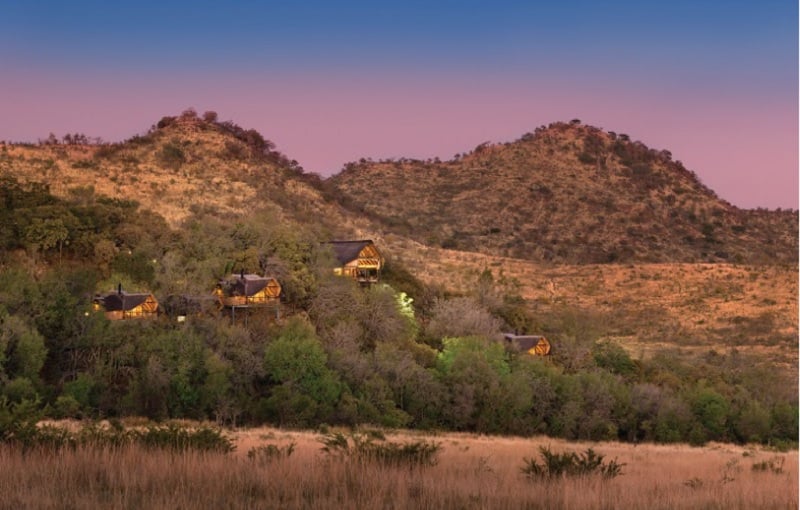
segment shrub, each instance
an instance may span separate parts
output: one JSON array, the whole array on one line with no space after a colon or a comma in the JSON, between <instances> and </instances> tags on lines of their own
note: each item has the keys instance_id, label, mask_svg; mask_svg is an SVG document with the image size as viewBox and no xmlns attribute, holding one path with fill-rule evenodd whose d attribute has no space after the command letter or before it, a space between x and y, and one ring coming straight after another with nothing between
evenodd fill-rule
<instances>
[{"instance_id":1,"label":"shrub","mask_svg":"<svg viewBox=\"0 0 800 510\"><path fill-rule=\"evenodd\" d=\"M622 474L622 468L625 464L620 464L614 459L604 464L604 455L598 454L591 448L580 454L573 452L553 453L548 446L539 448L542 461L542 465L532 458L524 458L524 464L520 471L529 479L537 480L566 477L597 475L610 479Z\"/></svg>"},{"instance_id":2,"label":"shrub","mask_svg":"<svg viewBox=\"0 0 800 510\"><path fill-rule=\"evenodd\" d=\"M143 430L133 432L134 441L146 447L168 449L178 451L186 451L190 450L228 453L234 450L235 446L230 438L222 434L220 429L205 427L201 427L194 429L183 428L173 424L163 426L150 426Z\"/></svg>"},{"instance_id":3,"label":"shrub","mask_svg":"<svg viewBox=\"0 0 800 510\"><path fill-rule=\"evenodd\" d=\"M770 472L775 474L779 474L783 473L783 469L785 458L781 457L773 457L773 458L760 462L754 463L752 466L752 470L758 472Z\"/></svg>"},{"instance_id":4,"label":"shrub","mask_svg":"<svg viewBox=\"0 0 800 510\"><path fill-rule=\"evenodd\" d=\"M42 416L38 400L23 400L19 402L11 402L4 396L0 396L0 442L8 442L21 445L24 447L34 446L38 433L37 423Z\"/></svg>"},{"instance_id":5,"label":"shrub","mask_svg":"<svg viewBox=\"0 0 800 510\"><path fill-rule=\"evenodd\" d=\"M260 465L265 465L277 460L281 460L287 458L292 455L297 444L293 442L287 445L282 447L272 444L251 448L247 454L248 459L257 463Z\"/></svg>"},{"instance_id":6,"label":"shrub","mask_svg":"<svg viewBox=\"0 0 800 510\"><path fill-rule=\"evenodd\" d=\"M441 448L441 444L424 440L405 443L399 443L376 440L377 435L368 435L353 433L348 437L341 433L332 433L324 436L320 441L324 446L321 451L339 458L344 458L366 463L376 462L385 465L398 467L402 466L411 467L434 466L438 461L437 456Z\"/></svg>"},{"instance_id":7,"label":"shrub","mask_svg":"<svg viewBox=\"0 0 800 510\"><path fill-rule=\"evenodd\" d=\"M184 162L185 164L186 158L184 152L176 143L166 143L158 154L158 160L163 166L172 169L179 169Z\"/></svg>"}]
</instances>

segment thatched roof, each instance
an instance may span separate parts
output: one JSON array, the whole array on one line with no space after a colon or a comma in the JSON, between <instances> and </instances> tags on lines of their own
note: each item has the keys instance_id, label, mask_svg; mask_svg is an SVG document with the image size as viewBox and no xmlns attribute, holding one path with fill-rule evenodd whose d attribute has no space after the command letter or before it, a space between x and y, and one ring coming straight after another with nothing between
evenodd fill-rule
<instances>
[{"instance_id":1,"label":"thatched roof","mask_svg":"<svg viewBox=\"0 0 800 510\"><path fill-rule=\"evenodd\" d=\"M340 263L344 265L357 259L360 253L366 246L374 244L372 240L352 240L348 241L331 241L327 243L332 247L335 256Z\"/></svg>"},{"instance_id":2,"label":"thatched roof","mask_svg":"<svg viewBox=\"0 0 800 510\"><path fill-rule=\"evenodd\" d=\"M252 296L264 289L273 278L252 274L242 274L238 275L232 275L219 283L226 291L227 295L240 296Z\"/></svg>"},{"instance_id":3,"label":"thatched roof","mask_svg":"<svg viewBox=\"0 0 800 510\"><path fill-rule=\"evenodd\" d=\"M518 335L509 333L505 333L503 336L506 342L507 342L520 351L528 351L536 347L543 340L549 343L545 337L540 335Z\"/></svg>"},{"instance_id":4,"label":"thatched roof","mask_svg":"<svg viewBox=\"0 0 800 510\"><path fill-rule=\"evenodd\" d=\"M153 294L147 293L129 293L125 291L119 291L100 296L95 300L102 304L106 311L130 311L143 303Z\"/></svg>"}]
</instances>

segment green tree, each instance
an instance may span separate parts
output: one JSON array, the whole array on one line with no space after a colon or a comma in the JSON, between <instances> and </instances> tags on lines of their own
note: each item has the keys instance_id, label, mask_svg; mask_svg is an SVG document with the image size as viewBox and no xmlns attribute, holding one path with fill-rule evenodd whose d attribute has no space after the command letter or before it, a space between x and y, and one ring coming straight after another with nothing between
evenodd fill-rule
<instances>
[{"instance_id":1,"label":"green tree","mask_svg":"<svg viewBox=\"0 0 800 510\"><path fill-rule=\"evenodd\" d=\"M47 251L54 248L58 248L59 258L59 262L61 259L64 245L69 241L69 232L62 218L49 218L43 219L35 218L25 231L25 238L26 244L30 247L34 254Z\"/></svg>"},{"instance_id":2,"label":"green tree","mask_svg":"<svg viewBox=\"0 0 800 510\"><path fill-rule=\"evenodd\" d=\"M592 350L594 361L597 366L606 370L613 374L619 375L629 381L637 379L639 368L636 362L632 360L627 352L619 345L613 342L596 342Z\"/></svg>"},{"instance_id":3,"label":"green tree","mask_svg":"<svg viewBox=\"0 0 800 510\"><path fill-rule=\"evenodd\" d=\"M727 432L727 423L730 405L727 399L712 388L706 387L701 384L691 397L691 409L698 422L704 429L708 435L708 439L720 440L724 440L728 439Z\"/></svg>"},{"instance_id":4,"label":"green tree","mask_svg":"<svg viewBox=\"0 0 800 510\"><path fill-rule=\"evenodd\" d=\"M461 430L477 430L483 432L501 432L506 425L502 421L504 402L501 379L510 373L505 350L499 342L489 341L481 337L465 337L443 339L444 348L437 361L437 369L442 381L449 390L449 398L442 411L445 418L454 429Z\"/></svg>"},{"instance_id":5,"label":"green tree","mask_svg":"<svg viewBox=\"0 0 800 510\"><path fill-rule=\"evenodd\" d=\"M43 366L47 353L44 340L35 328L31 327L19 317L9 315L7 311L0 307L0 382L5 378L23 377L32 382L38 382L40 378L40 372Z\"/></svg>"},{"instance_id":6,"label":"green tree","mask_svg":"<svg viewBox=\"0 0 800 510\"><path fill-rule=\"evenodd\" d=\"M315 420L323 421L332 416L342 390L340 382L334 373L326 365L327 357L311 324L296 316L289 319L275 340L266 347L264 355L264 365L265 373L269 380L275 384L265 404L268 415L282 425L309 425Z\"/></svg>"}]
</instances>

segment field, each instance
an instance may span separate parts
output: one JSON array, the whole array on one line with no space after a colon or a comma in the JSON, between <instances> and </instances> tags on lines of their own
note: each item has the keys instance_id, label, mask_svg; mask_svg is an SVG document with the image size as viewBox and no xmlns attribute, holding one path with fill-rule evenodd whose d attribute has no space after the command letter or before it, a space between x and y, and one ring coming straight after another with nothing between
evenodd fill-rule
<instances>
[{"instance_id":1,"label":"field","mask_svg":"<svg viewBox=\"0 0 800 510\"><path fill-rule=\"evenodd\" d=\"M527 438L491 437L462 434L422 435L408 432L384 433L388 442L434 441L441 446L436 466L393 466L332 456L321 451L321 434L261 428L234 432L237 449L232 454L175 453L145 450L135 447L113 450L81 448L56 452L29 451L25 454L8 446L0 447L0 509L95 508L310 508L463 509L574 508L709 509L798 508L798 452L779 453L755 447L712 444L699 449L681 445L630 445L615 443L570 443L542 437ZM625 465L620 476L608 479L591 476L532 481L522 475L523 457L538 457L538 446L548 446L553 452L594 450ZM247 451L270 444L283 451L294 443L292 455L248 458Z\"/></svg>"}]
</instances>

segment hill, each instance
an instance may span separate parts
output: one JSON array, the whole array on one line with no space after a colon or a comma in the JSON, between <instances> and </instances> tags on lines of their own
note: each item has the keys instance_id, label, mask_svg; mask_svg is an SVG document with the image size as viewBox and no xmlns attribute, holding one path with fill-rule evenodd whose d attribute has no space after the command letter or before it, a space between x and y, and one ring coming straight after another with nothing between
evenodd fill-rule
<instances>
[{"instance_id":1,"label":"hill","mask_svg":"<svg viewBox=\"0 0 800 510\"><path fill-rule=\"evenodd\" d=\"M319 191L319 178L305 173L299 165L276 150L272 143L255 130L247 130L229 121L219 122L214 112L207 112L202 118L190 109L177 116L164 117L144 134L113 144L90 144L84 135L67 135L62 142L54 137L39 144L0 144L0 174L11 175L24 182L44 182L55 196L72 199L91 194L134 201L143 209L152 211L163 217L171 228L179 228L187 218L199 212L229 221L246 216L257 210L267 209L281 221L292 221L314 226L318 230L332 229L353 234L355 227L348 214L335 204L323 199Z\"/></svg>"},{"instance_id":2,"label":"hill","mask_svg":"<svg viewBox=\"0 0 800 510\"><path fill-rule=\"evenodd\" d=\"M742 210L720 199L667 151L653 150L623 134L610 133L575 121L542 127L512 143L479 145L471 152L446 162L406 160L352 163L327 181L332 193L351 209L382 223L387 230L406 235L430 246L538 261L575 264L621 262L745 262L750 263L795 262L797 258L797 212L785 211Z\"/></svg>"}]
</instances>

